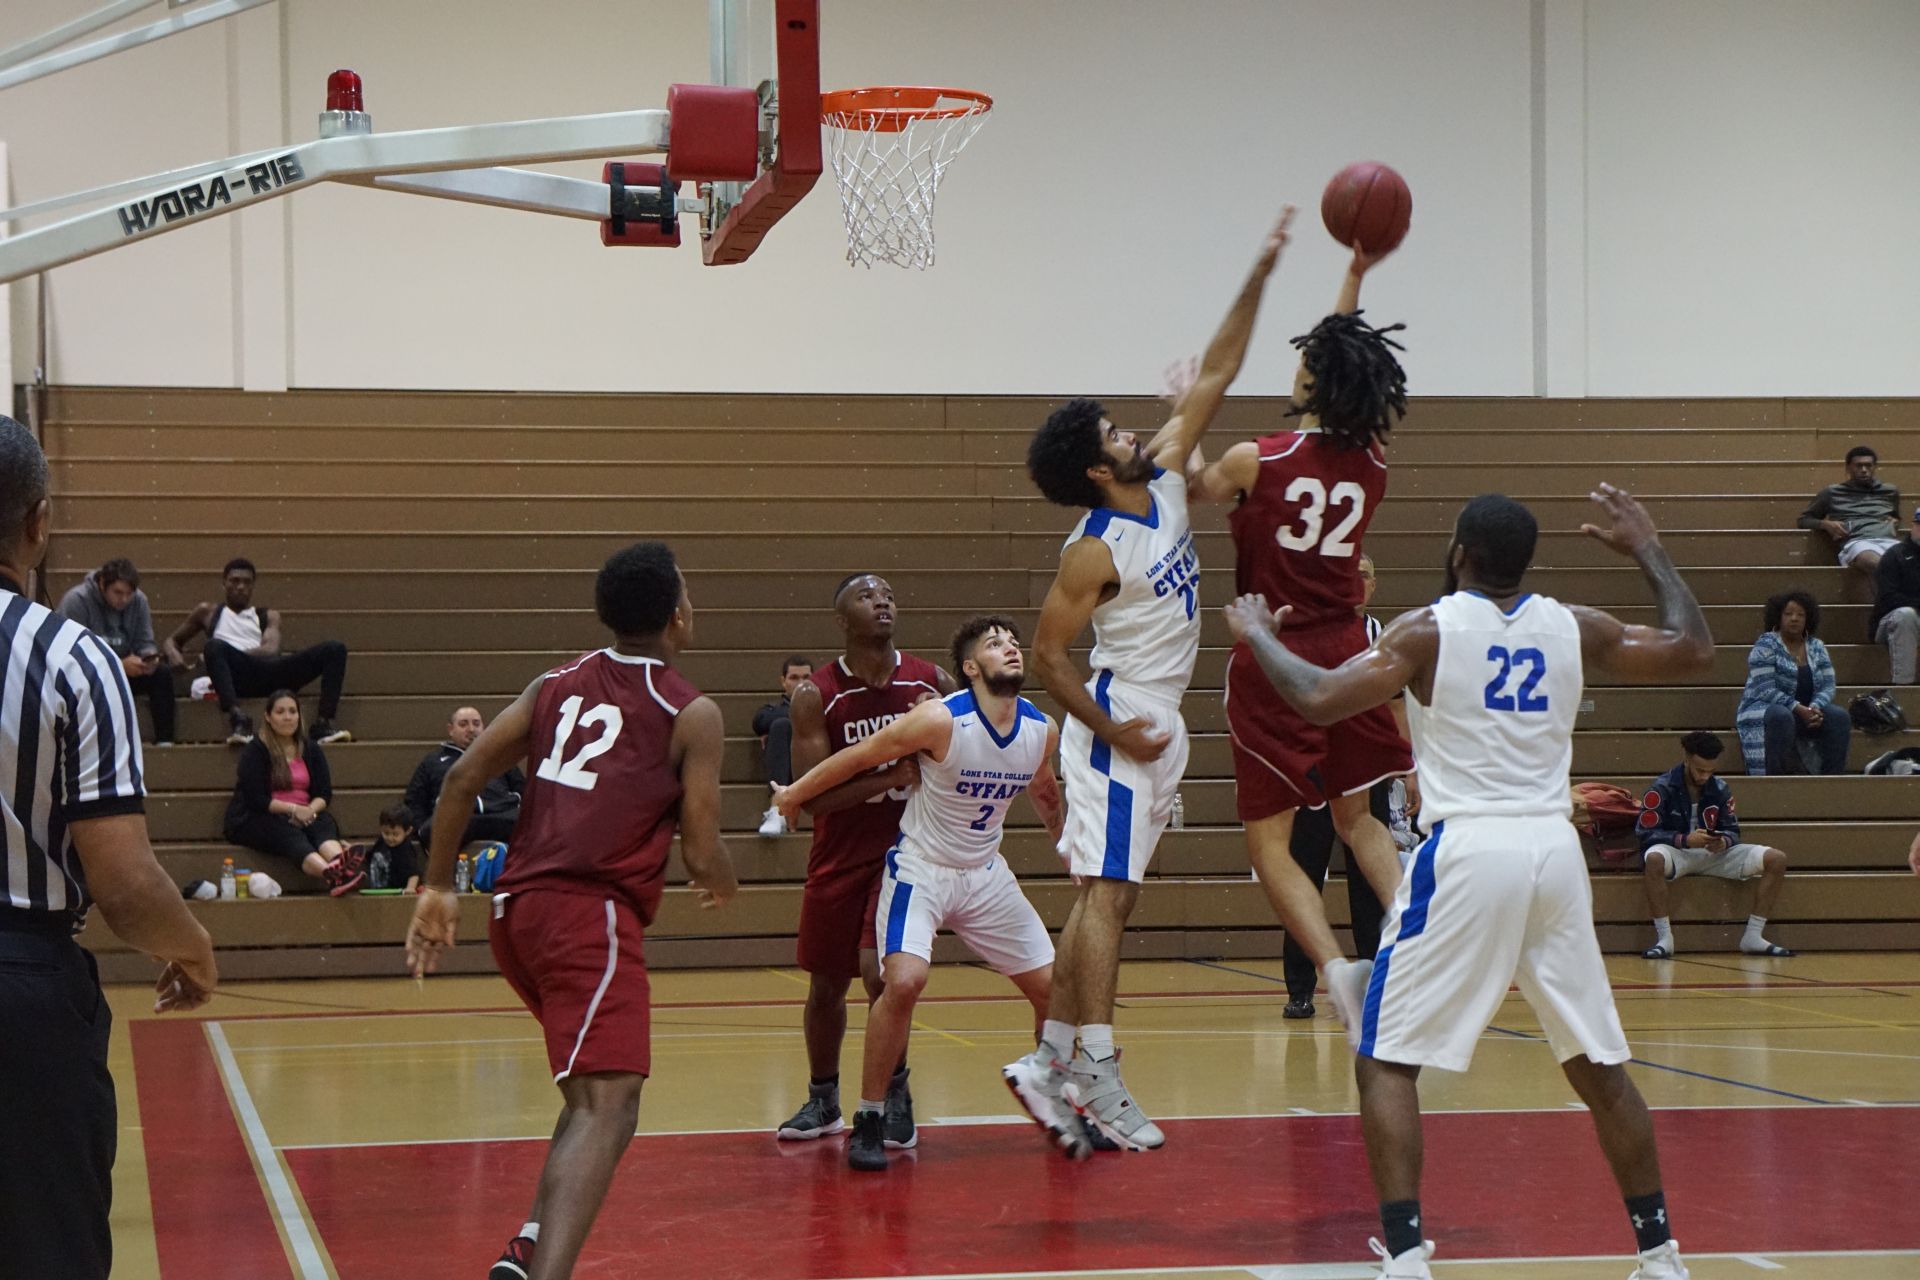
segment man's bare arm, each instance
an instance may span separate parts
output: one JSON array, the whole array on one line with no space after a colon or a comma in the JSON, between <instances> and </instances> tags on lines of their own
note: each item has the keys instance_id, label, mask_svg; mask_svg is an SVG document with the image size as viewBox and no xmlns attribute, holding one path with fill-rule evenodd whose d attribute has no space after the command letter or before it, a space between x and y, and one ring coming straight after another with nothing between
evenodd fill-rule
<instances>
[{"instance_id":1,"label":"man's bare arm","mask_svg":"<svg viewBox=\"0 0 1920 1280\"><path fill-rule=\"evenodd\" d=\"M186 667L188 664L181 647L205 631L214 608L208 602L200 602L186 618L163 643L162 651L169 664L175 667Z\"/></svg>"},{"instance_id":2,"label":"man's bare arm","mask_svg":"<svg viewBox=\"0 0 1920 1280\"><path fill-rule=\"evenodd\" d=\"M186 907L180 893L153 855L144 815L136 813L75 820L69 829L90 893L110 928L126 943L167 963L155 1010L189 1009L205 1003L218 983L211 938Z\"/></svg>"},{"instance_id":3,"label":"man's bare arm","mask_svg":"<svg viewBox=\"0 0 1920 1280\"><path fill-rule=\"evenodd\" d=\"M1046 689L1069 715L1087 725L1098 738L1143 763L1157 758L1169 743L1166 735L1153 732L1150 723L1142 718L1116 723L1085 689L1085 679L1068 653L1069 646L1090 621L1106 588L1116 582L1111 550L1097 538L1082 538L1063 550L1059 570L1042 607L1032 648L1034 670Z\"/></svg>"},{"instance_id":4,"label":"man's bare arm","mask_svg":"<svg viewBox=\"0 0 1920 1280\"><path fill-rule=\"evenodd\" d=\"M1374 646L1333 669L1323 668L1298 657L1282 645L1275 628L1280 619L1275 618L1262 595L1241 596L1225 610L1234 638L1246 642L1275 690L1312 724L1329 725L1390 701L1422 673L1431 670L1438 653L1438 628L1430 610L1422 609L1402 615L1386 628Z\"/></svg>"},{"instance_id":5,"label":"man's bare arm","mask_svg":"<svg viewBox=\"0 0 1920 1280\"><path fill-rule=\"evenodd\" d=\"M1050 765L1057 752L1059 740L1059 731L1049 716L1048 723L1048 738L1044 756L1027 790L1030 801L1056 847L1063 835L1065 806L1060 784Z\"/></svg>"},{"instance_id":6,"label":"man's bare arm","mask_svg":"<svg viewBox=\"0 0 1920 1280\"><path fill-rule=\"evenodd\" d=\"M827 757L786 788L776 787L776 799L783 811L791 815L803 810L815 812L808 803L834 792L836 788L862 774L871 774L882 766L925 752L943 758L951 739L952 714L942 701L931 700L921 703L865 739Z\"/></svg>"},{"instance_id":7,"label":"man's bare arm","mask_svg":"<svg viewBox=\"0 0 1920 1280\"><path fill-rule=\"evenodd\" d=\"M1212 501L1231 501L1251 491L1258 478L1259 468L1258 444L1249 441L1234 444L1215 462L1202 469L1189 485L1191 496Z\"/></svg>"},{"instance_id":8,"label":"man's bare arm","mask_svg":"<svg viewBox=\"0 0 1920 1280\"><path fill-rule=\"evenodd\" d=\"M1570 606L1580 626L1584 661L1604 672L1633 679L1696 674L1707 669L1713 658L1713 641L1702 610L1658 539L1658 533L1643 507L1630 494L1604 483L1591 496L1610 517L1610 525L1583 524L1583 532L1638 563L1655 594L1660 619L1656 626L1629 626L1594 608Z\"/></svg>"},{"instance_id":9,"label":"man's bare arm","mask_svg":"<svg viewBox=\"0 0 1920 1280\"><path fill-rule=\"evenodd\" d=\"M281 625L282 620L279 611L269 609L267 613L267 620L257 652L269 656L280 654L282 644Z\"/></svg>"},{"instance_id":10,"label":"man's bare arm","mask_svg":"<svg viewBox=\"0 0 1920 1280\"><path fill-rule=\"evenodd\" d=\"M809 680L796 689L788 709L793 732L791 758L796 777L805 775L833 754L824 717L824 707L818 687ZM861 776L830 789L805 806L806 812L816 816L854 807L883 792L909 784L917 778L917 770L909 763L885 771Z\"/></svg>"},{"instance_id":11,"label":"man's bare arm","mask_svg":"<svg viewBox=\"0 0 1920 1280\"><path fill-rule=\"evenodd\" d=\"M1244 284L1202 358L1199 372L1174 408L1172 416L1147 445L1146 451L1161 467L1180 468L1214 418L1227 391L1241 369L1267 281L1289 239L1289 226L1295 211L1293 205L1286 205L1269 233Z\"/></svg>"},{"instance_id":12,"label":"man's bare arm","mask_svg":"<svg viewBox=\"0 0 1920 1280\"><path fill-rule=\"evenodd\" d=\"M672 745L678 756L678 771L682 789L679 817L682 856L703 908L720 907L737 893L738 883L730 855L721 833L721 771L725 739L724 723L717 703L705 695L684 707L675 720Z\"/></svg>"}]
</instances>

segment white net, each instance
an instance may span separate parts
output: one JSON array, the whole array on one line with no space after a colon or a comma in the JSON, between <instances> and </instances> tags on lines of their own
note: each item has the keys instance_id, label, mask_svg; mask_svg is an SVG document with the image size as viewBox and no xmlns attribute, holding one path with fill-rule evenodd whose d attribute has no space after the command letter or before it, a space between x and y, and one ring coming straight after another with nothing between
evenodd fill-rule
<instances>
[{"instance_id":1,"label":"white net","mask_svg":"<svg viewBox=\"0 0 1920 1280\"><path fill-rule=\"evenodd\" d=\"M860 111L828 112L823 115L829 157L840 193L848 238L847 261L871 267L879 262L922 269L932 265L935 255L933 216L936 192L946 167L985 123L988 112L984 105L966 112L900 120Z\"/></svg>"}]
</instances>

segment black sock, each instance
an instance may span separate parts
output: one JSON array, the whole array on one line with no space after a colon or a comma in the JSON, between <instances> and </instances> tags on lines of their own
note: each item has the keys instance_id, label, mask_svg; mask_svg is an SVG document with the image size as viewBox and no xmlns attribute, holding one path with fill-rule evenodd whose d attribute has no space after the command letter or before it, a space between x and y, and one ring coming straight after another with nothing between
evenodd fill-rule
<instances>
[{"instance_id":1,"label":"black sock","mask_svg":"<svg viewBox=\"0 0 1920 1280\"><path fill-rule=\"evenodd\" d=\"M1643 1252L1660 1247L1672 1238L1663 1191L1657 1191L1647 1195L1627 1198L1625 1205L1636 1236L1639 1251Z\"/></svg>"},{"instance_id":2,"label":"black sock","mask_svg":"<svg viewBox=\"0 0 1920 1280\"><path fill-rule=\"evenodd\" d=\"M1386 1247L1390 1257L1396 1257L1422 1244L1420 1225L1420 1202L1416 1199L1380 1203L1380 1212Z\"/></svg>"},{"instance_id":3,"label":"black sock","mask_svg":"<svg viewBox=\"0 0 1920 1280\"><path fill-rule=\"evenodd\" d=\"M810 1078L810 1091L815 1092L822 1092L831 1090L837 1093L840 1076L836 1073L830 1076Z\"/></svg>"}]
</instances>

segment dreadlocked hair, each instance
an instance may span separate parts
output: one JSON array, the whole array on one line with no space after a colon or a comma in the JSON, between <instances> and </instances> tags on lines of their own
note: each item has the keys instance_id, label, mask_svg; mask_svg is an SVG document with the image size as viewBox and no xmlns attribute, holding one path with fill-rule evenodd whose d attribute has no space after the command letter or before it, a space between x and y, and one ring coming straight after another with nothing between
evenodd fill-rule
<instances>
[{"instance_id":1,"label":"dreadlocked hair","mask_svg":"<svg viewBox=\"0 0 1920 1280\"><path fill-rule=\"evenodd\" d=\"M1398 323L1377 329L1363 321L1361 311L1328 315L1309 333L1290 340L1302 353L1303 365L1312 383L1303 401L1286 416L1314 415L1325 433L1344 448L1365 448L1386 438L1406 410L1405 372L1392 352L1405 348L1385 335L1406 328Z\"/></svg>"}]
</instances>

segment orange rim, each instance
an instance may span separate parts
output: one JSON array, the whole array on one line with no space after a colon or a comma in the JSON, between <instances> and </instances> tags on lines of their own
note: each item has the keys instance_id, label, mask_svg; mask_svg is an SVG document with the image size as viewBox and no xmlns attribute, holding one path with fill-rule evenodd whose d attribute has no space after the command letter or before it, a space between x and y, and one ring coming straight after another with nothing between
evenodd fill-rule
<instances>
[{"instance_id":1,"label":"orange rim","mask_svg":"<svg viewBox=\"0 0 1920 1280\"><path fill-rule=\"evenodd\" d=\"M955 88L915 86L878 86L829 92L821 96L822 122L834 127L876 132L898 132L917 120L962 118L991 110L992 97L980 92Z\"/></svg>"}]
</instances>

